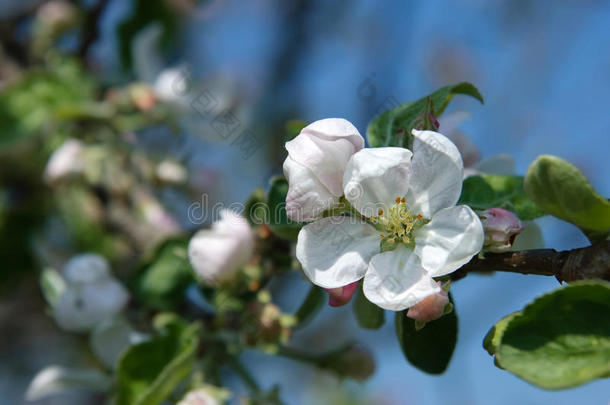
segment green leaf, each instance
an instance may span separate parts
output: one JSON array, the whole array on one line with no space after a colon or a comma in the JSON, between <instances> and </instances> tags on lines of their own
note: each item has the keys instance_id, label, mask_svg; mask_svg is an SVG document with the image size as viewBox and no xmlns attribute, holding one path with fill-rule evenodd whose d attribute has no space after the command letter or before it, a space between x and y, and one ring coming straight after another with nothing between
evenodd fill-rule
<instances>
[{"instance_id":1,"label":"green leaf","mask_svg":"<svg viewBox=\"0 0 610 405\"><path fill-rule=\"evenodd\" d=\"M369 329L379 329L385 323L385 313L384 309L372 303L366 298L360 285L357 290L357 293L353 303L353 310L358 323L362 328Z\"/></svg>"},{"instance_id":2,"label":"green leaf","mask_svg":"<svg viewBox=\"0 0 610 405\"><path fill-rule=\"evenodd\" d=\"M525 179L525 189L530 198L541 207L553 215L576 225L585 231L606 232L610 231L610 202L596 192L580 170L568 162L555 156L544 155L537 158L529 167Z\"/></svg>"},{"instance_id":3,"label":"green leaf","mask_svg":"<svg viewBox=\"0 0 610 405\"><path fill-rule=\"evenodd\" d=\"M45 268L41 274L40 279L40 285L45 299L50 306L53 306L57 300L63 293L66 289L66 282L58 271L54 269L50 268Z\"/></svg>"},{"instance_id":4,"label":"green leaf","mask_svg":"<svg viewBox=\"0 0 610 405\"><path fill-rule=\"evenodd\" d=\"M265 193L262 188L256 188L252 193L246 202L244 208L244 212L243 214L251 225L260 225L269 223L268 212Z\"/></svg>"},{"instance_id":5,"label":"green leaf","mask_svg":"<svg viewBox=\"0 0 610 405\"><path fill-rule=\"evenodd\" d=\"M10 146L48 127L59 120L58 110L69 105L77 105L91 101L94 96L95 88L91 79L85 75L81 67L74 60L58 60L50 63L46 70L30 70L17 81L6 87L0 94L0 147Z\"/></svg>"},{"instance_id":6,"label":"green leaf","mask_svg":"<svg viewBox=\"0 0 610 405\"><path fill-rule=\"evenodd\" d=\"M458 204L465 204L475 209L482 210L490 208L499 207L512 211L523 221L529 221L537 218L546 215L546 212L532 201L525 192L523 184L523 177L519 176L505 175L495 175L483 174L466 178L463 183L462 193Z\"/></svg>"},{"instance_id":7,"label":"green leaf","mask_svg":"<svg viewBox=\"0 0 610 405\"><path fill-rule=\"evenodd\" d=\"M454 95L459 94L468 95L477 99L482 103L484 102L483 97L475 86L467 82L463 82L456 85L443 87L428 96L413 102L409 102L382 113L373 119L370 123L367 129L367 135L368 141L371 147L395 146L404 147L410 147L411 130L417 126L417 122L425 112L429 112L436 117L440 116ZM432 107L432 111L427 111L430 101Z\"/></svg>"},{"instance_id":8,"label":"green leaf","mask_svg":"<svg viewBox=\"0 0 610 405\"><path fill-rule=\"evenodd\" d=\"M417 330L416 329L414 320L406 316L406 311L396 312L395 319L395 324L397 336L404 355L411 364L423 371L432 374L442 374L446 369L452 356L457 340L458 322L454 304L454 310L450 313L441 317L437 320L427 323L423 329ZM453 302L450 295L451 302Z\"/></svg>"},{"instance_id":9,"label":"green leaf","mask_svg":"<svg viewBox=\"0 0 610 405\"><path fill-rule=\"evenodd\" d=\"M279 237L291 240L296 240L299 232L303 224L289 219L286 212L286 197L288 190L288 181L282 176L277 176L271 180L269 193L267 198L269 207L270 225L271 230Z\"/></svg>"},{"instance_id":10,"label":"green leaf","mask_svg":"<svg viewBox=\"0 0 610 405\"><path fill-rule=\"evenodd\" d=\"M577 386L597 378L610 377L610 283L585 281L572 284L540 297L509 319L500 321L508 323L497 328L493 347L498 365L529 382L545 389L563 389Z\"/></svg>"},{"instance_id":11,"label":"green leaf","mask_svg":"<svg viewBox=\"0 0 610 405\"><path fill-rule=\"evenodd\" d=\"M325 297L323 290L315 285L312 285L308 293L303 302L296 312L295 316L297 320L297 327L302 327L311 321L324 305Z\"/></svg>"},{"instance_id":12,"label":"green leaf","mask_svg":"<svg viewBox=\"0 0 610 405\"><path fill-rule=\"evenodd\" d=\"M501 338L509 322L516 316L520 314L520 312L516 312L506 316L496 323L489 331L485 337L483 341L483 347L490 355L494 356L500 343Z\"/></svg>"},{"instance_id":13,"label":"green leaf","mask_svg":"<svg viewBox=\"0 0 610 405\"><path fill-rule=\"evenodd\" d=\"M178 305L182 300L185 290L190 284L195 282L194 274L188 260L187 251L188 241L181 239L171 239L160 245L151 261L146 264L137 277L134 287L134 291L139 301L143 303L148 307L158 309L171 309Z\"/></svg>"},{"instance_id":14,"label":"green leaf","mask_svg":"<svg viewBox=\"0 0 610 405\"><path fill-rule=\"evenodd\" d=\"M200 326L195 323L183 328L177 327L167 329L167 334L146 342L132 346L124 353L119 362L117 373L118 388L117 405L157 405L167 399L180 383L192 372L196 356L196 352L199 342Z\"/></svg>"},{"instance_id":15,"label":"green leaf","mask_svg":"<svg viewBox=\"0 0 610 405\"><path fill-rule=\"evenodd\" d=\"M285 125L286 134L286 138L285 141L289 141L293 139L297 136L298 136L302 129L308 125L308 123L302 120L296 119L295 119L288 121Z\"/></svg>"}]
</instances>

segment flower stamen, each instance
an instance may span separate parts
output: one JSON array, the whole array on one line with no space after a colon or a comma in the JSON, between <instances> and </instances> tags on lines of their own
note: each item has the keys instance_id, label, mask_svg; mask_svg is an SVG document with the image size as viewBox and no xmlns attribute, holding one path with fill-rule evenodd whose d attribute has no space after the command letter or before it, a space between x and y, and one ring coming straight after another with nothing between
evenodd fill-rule
<instances>
[{"instance_id":1,"label":"flower stamen","mask_svg":"<svg viewBox=\"0 0 610 405\"><path fill-rule=\"evenodd\" d=\"M392 244L399 242L409 245L413 243L414 239L412 234L414 230L418 229L427 222L420 213L415 216L411 214L409 207L406 202L406 198L398 196L395 200L395 203L384 216L384 210L378 209L378 216L372 216L368 219L375 225L381 225L386 232L380 233L380 237L387 243Z\"/></svg>"}]
</instances>

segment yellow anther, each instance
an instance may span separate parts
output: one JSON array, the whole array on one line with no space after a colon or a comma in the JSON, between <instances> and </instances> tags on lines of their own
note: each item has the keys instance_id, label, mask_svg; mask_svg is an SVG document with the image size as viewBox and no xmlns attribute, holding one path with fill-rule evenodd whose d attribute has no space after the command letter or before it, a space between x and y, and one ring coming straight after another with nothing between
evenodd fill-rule
<instances>
[{"instance_id":1,"label":"yellow anther","mask_svg":"<svg viewBox=\"0 0 610 405\"><path fill-rule=\"evenodd\" d=\"M402 204L406 203L406 198L403 197L401 200L401 203L404 203Z\"/></svg>"},{"instance_id":2,"label":"yellow anther","mask_svg":"<svg viewBox=\"0 0 610 405\"><path fill-rule=\"evenodd\" d=\"M398 204L401 202L401 198L400 197L396 197L395 201L397 205Z\"/></svg>"},{"instance_id":3,"label":"yellow anther","mask_svg":"<svg viewBox=\"0 0 610 405\"><path fill-rule=\"evenodd\" d=\"M383 215L383 212L385 212L381 209L379 209L378 214L379 216Z\"/></svg>"},{"instance_id":4,"label":"yellow anther","mask_svg":"<svg viewBox=\"0 0 610 405\"><path fill-rule=\"evenodd\" d=\"M382 232L380 235L381 238L385 238L385 236Z\"/></svg>"}]
</instances>

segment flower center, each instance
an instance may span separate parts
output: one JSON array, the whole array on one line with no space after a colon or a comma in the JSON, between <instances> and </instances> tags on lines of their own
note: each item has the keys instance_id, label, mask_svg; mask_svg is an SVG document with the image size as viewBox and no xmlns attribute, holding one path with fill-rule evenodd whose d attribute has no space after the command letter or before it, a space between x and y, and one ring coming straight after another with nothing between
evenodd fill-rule
<instances>
[{"instance_id":1,"label":"flower center","mask_svg":"<svg viewBox=\"0 0 610 405\"><path fill-rule=\"evenodd\" d=\"M382 239L382 250L384 250L384 244L390 251L399 243L403 243L412 248L414 244L413 232L423 226L427 222L421 214L414 215L411 213L404 197L396 197L395 204L389 210L389 212L384 212L384 210L380 209L377 216L371 216L370 221L379 229L383 232L379 234Z\"/></svg>"}]
</instances>

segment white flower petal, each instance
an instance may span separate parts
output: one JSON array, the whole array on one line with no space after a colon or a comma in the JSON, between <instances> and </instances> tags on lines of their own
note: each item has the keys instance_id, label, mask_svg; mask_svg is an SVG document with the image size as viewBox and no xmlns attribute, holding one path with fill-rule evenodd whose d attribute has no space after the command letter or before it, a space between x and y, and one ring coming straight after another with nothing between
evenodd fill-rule
<instances>
[{"instance_id":1,"label":"white flower petal","mask_svg":"<svg viewBox=\"0 0 610 405\"><path fill-rule=\"evenodd\" d=\"M286 198L286 211L289 219L300 222L309 221L317 218L326 210L330 208L338 202L338 197L334 196L317 178L311 170L298 163L289 156L284 162L283 166L284 174L287 179L289 185L289 189Z\"/></svg>"},{"instance_id":2,"label":"white flower petal","mask_svg":"<svg viewBox=\"0 0 610 405\"><path fill-rule=\"evenodd\" d=\"M484 231L479 217L467 206L462 205L443 209L434 215L429 223L415 232L415 252L420 258L423 267L429 272L431 276L436 277L451 273L466 263L482 249L484 238Z\"/></svg>"},{"instance_id":3,"label":"white flower petal","mask_svg":"<svg viewBox=\"0 0 610 405\"><path fill-rule=\"evenodd\" d=\"M301 133L311 134L324 139L330 140L339 138L343 138L352 143L356 151L360 150L364 148L364 139L360 134L356 127L347 120L340 118L328 118L313 122L304 128Z\"/></svg>"},{"instance_id":4,"label":"white flower petal","mask_svg":"<svg viewBox=\"0 0 610 405\"><path fill-rule=\"evenodd\" d=\"M413 211L428 218L441 209L454 206L458 200L461 192L463 169L463 164L461 156L456 146L446 137L439 133L431 131L421 131L413 130L414 137L412 167L411 186L407 199Z\"/></svg>"},{"instance_id":5,"label":"white flower petal","mask_svg":"<svg viewBox=\"0 0 610 405\"><path fill-rule=\"evenodd\" d=\"M307 133L302 133L294 139L284 144L287 150L290 158L309 169L326 188L333 194L338 197L342 195L342 182L344 170L351 156L356 152L356 148L348 139L340 138L333 138L329 139L320 137Z\"/></svg>"},{"instance_id":6,"label":"white flower petal","mask_svg":"<svg viewBox=\"0 0 610 405\"><path fill-rule=\"evenodd\" d=\"M212 224L211 229L202 230L195 234L189 243L188 250L189 261L199 276L206 282L210 284L216 284L231 279L237 271L247 264L253 252L254 246L254 238L249 224L245 218L231 210L226 209L220 212L220 219Z\"/></svg>"},{"instance_id":7,"label":"white flower petal","mask_svg":"<svg viewBox=\"0 0 610 405\"><path fill-rule=\"evenodd\" d=\"M105 281L90 283L83 286L79 285L74 285L68 288L57 301L53 309L53 314L57 323L62 329L70 331L81 332L88 331L104 320L111 318L121 311L127 303L128 297L126 289L117 281L113 279L109 279Z\"/></svg>"},{"instance_id":8,"label":"white flower petal","mask_svg":"<svg viewBox=\"0 0 610 405\"><path fill-rule=\"evenodd\" d=\"M76 139L69 139L63 143L60 147L53 152L48 161L43 174L45 181L49 182L53 182L69 175L80 173L84 170L85 166L84 154L85 150L85 144Z\"/></svg>"},{"instance_id":9,"label":"white flower petal","mask_svg":"<svg viewBox=\"0 0 610 405\"><path fill-rule=\"evenodd\" d=\"M393 205L395 198L405 196L409 187L409 182L411 175L411 159L413 155L410 150L394 147L385 147L381 148L372 148L364 149L354 154L347 165L343 181L345 197L360 213L367 217L377 214L379 209L387 210Z\"/></svg>"},{"instance_id":10,"label":"white flower petal","mask_svg":"<svg viewBox=\"0 0 610 405\"><path fill-rule=\"evenodd\" d=\"M441 290L439 286L421 266L419 259L411 250L401 245L397 249L374 256L370 262L368 270L364 278L363 291L368 300L382 308L395 311L403 310L416 304L431 295L437 293Z\"/></svg>"},{"instance_id":11,"label":"white flower petal","mask_svg":"<svg viewBox=\"0 0 610 405\"><path fill-rule=\"evenodd\" d=\"M217 399L209 393L204 389L198 389L188 392L186 395L177 405L220 405L221 401Z\"/></svg>"},{"instance_id":12,"label":"white flower petal","mask_svg":"<svg viewBox=\"0 0 610 405\"><path fill-rule=\"evenodd\" d=\"M370 258L380 251L380 238L377 231L372 226L353 217L327 217L305 226L299 232L295 255L301 264L306 275L313 283L324 288L336 288L345 286L360 279L366 271Z\"/></svg>"},{"instance_id":13,"label":"white flower petal","mask_svg":"<svg viewBox=\"0 0 610 405\"><path fill-rule=\"evenodd\" d=\"M103 280L111 277L110 271L110 267L107 260L103 257L97 254L91 253L84 253L72 257L65 265L63 269L63 275L69 283L85 284Z\"/></svg>"}]
</instances>

